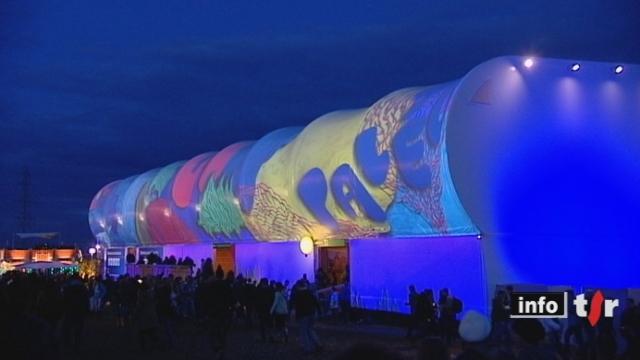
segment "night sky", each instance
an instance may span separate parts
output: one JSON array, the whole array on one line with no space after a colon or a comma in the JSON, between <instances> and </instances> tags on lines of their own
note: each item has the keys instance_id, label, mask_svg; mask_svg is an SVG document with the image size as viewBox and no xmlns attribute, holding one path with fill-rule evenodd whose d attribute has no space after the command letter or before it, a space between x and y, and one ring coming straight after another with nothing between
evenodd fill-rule
<instances>
[{"instance_id":1,"label":"night sky","mask_svg":"<svg viewBox=\"0 0 640 360\"><path fill-rule=\"evenodd\" d=\"M102 1L47 1L1 0L0 9L0 246L18 230L20 172L27 165L32 175L31 196L32 231L60 231L66 243L88 244L92 238L87 221L88 206L94 194L106 183L243 140L254 139L282 126L305 125L318 116L337 109L365 107L395 89L454 80L482 61L496 56L515 54L640 63L640 11L636 0L498 1L324 1L312 6L303 1Z\"/></svg>"}]
</instances>

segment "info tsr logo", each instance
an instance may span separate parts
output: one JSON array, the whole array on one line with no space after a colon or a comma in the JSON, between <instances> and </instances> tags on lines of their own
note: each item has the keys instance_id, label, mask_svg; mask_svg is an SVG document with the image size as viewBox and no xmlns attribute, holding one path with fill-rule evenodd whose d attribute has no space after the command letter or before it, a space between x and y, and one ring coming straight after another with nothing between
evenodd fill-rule
<instances>
[{"instance_id":1,"label":"info tsr logo","mask_svg":"<svg viewBox=\"0 0 640 360\"><path fill-rule=\"evenodd\" d=\"M511 318L568 318L568 292L513 292L511 298ZM595 326L603 316L610 318L614 316L614 309L619 306L619 299L606 299L601 291L597 290L589 300L585 294L578 294L573 301L575 308L575 313L578 317L587 318L591 326Z\"/></svg>"}]
</instances>

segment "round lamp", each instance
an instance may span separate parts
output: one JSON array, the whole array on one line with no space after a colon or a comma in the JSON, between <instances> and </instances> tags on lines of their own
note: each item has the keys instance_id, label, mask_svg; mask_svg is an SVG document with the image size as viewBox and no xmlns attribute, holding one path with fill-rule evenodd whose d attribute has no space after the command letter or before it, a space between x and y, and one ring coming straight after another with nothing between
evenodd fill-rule
<instances>
[{"instance_id":1,"label":"round lamp","mask_svg":"<svg viewBox=\"0 0 640 360\"><path fill-rule=\"evenodd\" d=\"M92 257L96 252L96 249L92 247L90 248L89 249L89 253Z\"/></svg>"},{"instance_id":2,"label":"round lamp","mask_svg":"<svg viewBox=\"0 0 640 360\"><path fill-rule=\"evenodd\" d=\"M312 238L308 236L304 236L300 241L299 243L300 251L306 256L307 256L313 252L314 244Z\"/></svg>"}]
</instances>

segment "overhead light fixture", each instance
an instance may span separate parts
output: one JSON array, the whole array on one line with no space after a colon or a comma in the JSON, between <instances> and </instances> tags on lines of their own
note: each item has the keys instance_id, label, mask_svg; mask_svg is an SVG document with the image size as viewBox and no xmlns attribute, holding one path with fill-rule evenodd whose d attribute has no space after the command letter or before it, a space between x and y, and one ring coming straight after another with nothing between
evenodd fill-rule
<instances>
[{"instance_id":1,"label":"overhead light fixture","mask_svg":"<svg viewBox=\"0 0 640 360\"><path fill-rule=\"evenodd\" d=\"M621 74L624 70L624 66L620 65L617 65L614 69L614 73L617 74Z\"/></svg>"},{"instance_id":2,"label":"overhead light fixture","mask_svg":"<svg viewBox=\"0 0 640 360\"><path fill-rule=\"evenodd\" d=\"M580 70L581 69L581 65L578 63L574 63L570 68L570 69L572 72L576 72Z\"/></svg>"},{"instance_id":3,"label":"overhead light fixture","mask_svg":"<svg viewBox=\"0 0 640 360\"><path fill-rule=\"evenodd\" d=\"M528 58L524 60L523 64L526 68L530 68L534 65L534 61L533 58Z\"/></svg>"}]
</instances>

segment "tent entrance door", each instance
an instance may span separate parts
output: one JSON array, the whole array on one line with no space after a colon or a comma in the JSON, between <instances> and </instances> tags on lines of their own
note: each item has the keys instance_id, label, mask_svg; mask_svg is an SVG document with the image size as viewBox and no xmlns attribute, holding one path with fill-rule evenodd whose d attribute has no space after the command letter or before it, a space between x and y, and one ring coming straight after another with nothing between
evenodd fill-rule
<instances>
[{"instance_id":1,"label":"tent entrance door","mask_svg":"<svg viewBox=\"0 0 640 360\"><path fill-rule=\"evenodd\" d=\"M321 274L323 286L324 287L346 283L349 277L349 249L347 245L341 246L324 246L318 248L318 271L316 275L316 281L319 280L317 275Z\"/></svg>"}]
</instances>

